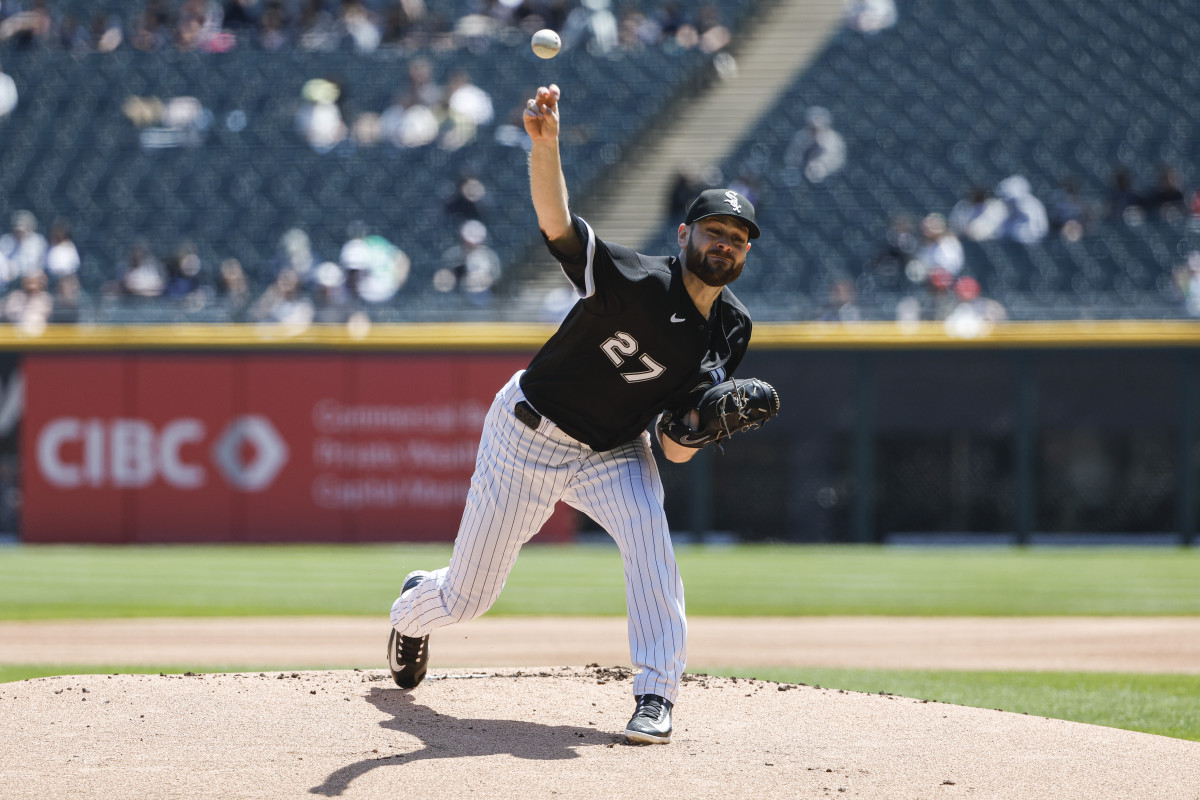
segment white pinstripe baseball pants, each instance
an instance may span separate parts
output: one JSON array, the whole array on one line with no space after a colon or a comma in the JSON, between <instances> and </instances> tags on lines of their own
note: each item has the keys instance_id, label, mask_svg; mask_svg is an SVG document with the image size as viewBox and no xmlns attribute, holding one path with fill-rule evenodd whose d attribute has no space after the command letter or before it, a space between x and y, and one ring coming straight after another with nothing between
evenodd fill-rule
<instances>
[{"instance_id":1,"label":"white pinstripe baseball pants","mask_svg":"<svg viewBox=\"0 0 1200 800\"><path fill-rule=\"evenodd\" d=\"M559 499L593 518L615 539L623 559L632 664L639 669L634 681L633 694L655 693L675 702L686 659L686 628L683 586L673 552L663 506L663 488L647 434L608 452L598 452L570 437L545 418L535 431L514 417L513 406L523 398L517 373L497 395L486 417L474 473L449 566L439 570L391 607L391 624L402 636L421 637L440 627L476 618L488 610L498 597L522 545L540 530Z\"/></svg>"}]
</instances>

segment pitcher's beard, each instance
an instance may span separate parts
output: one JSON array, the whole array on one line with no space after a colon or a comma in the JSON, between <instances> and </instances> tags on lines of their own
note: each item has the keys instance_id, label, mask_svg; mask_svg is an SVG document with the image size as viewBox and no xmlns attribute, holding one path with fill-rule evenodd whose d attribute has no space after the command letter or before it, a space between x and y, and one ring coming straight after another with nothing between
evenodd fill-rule
<instances>
[{"instance_id":1,"label":"pitcher's beard","mask_svg":"<svg viewBox=\"0 0 1200 800\"><path fill-rule=\"evenodd\" d=\"M685 248L684 257L685 267L707 285L714 287L722 287L736 280L740 275L744 267L745 262L731 262L725 265L710 260L707 255L695 248L689 240Z\"/></svg>"}]
</instances>

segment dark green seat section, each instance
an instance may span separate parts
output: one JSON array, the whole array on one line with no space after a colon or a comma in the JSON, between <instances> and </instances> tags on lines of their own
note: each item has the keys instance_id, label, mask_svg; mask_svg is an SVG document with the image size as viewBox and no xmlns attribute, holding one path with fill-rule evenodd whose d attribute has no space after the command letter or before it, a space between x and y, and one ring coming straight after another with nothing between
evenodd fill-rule
<instances>
[{"instance_id":1,"label":"dark green seat section","mask_svg":"<svg viewBox=\"0 0 1200 800\"><path fill-rule=\"evenodd\" d=\"M19 109L0 124L0 228L17 208L34 210L45 233L54 217L68 220L84 261L80 276L91 294L120 274L133 242L144 241L162 259L186 241L196 245L209 281L223 258L238 257L259 292L274 276L279 237L291 227L305 229L319 258L336 261L350 225L358 220L403 248L412 260L412 276L390 306L373 309L379 319L433 317L456 311L458 300L433 291L431 281L445 250L457 243L458 223L442 210L460 175L477 174L489 189L485 215L490 244L500 255L507 274L540 240L528 193L527 155L521 147L497 143L497 126L519 122L523 102L538 85L556 79L571 87L572 128L562 147L573 191L583 196L669 110L672 99L711 75L711 56L673 46L595 56L577 48L548 63L533 56L525 36L513 29L492 39L474 41L449 51L431 47L414 53L384 47L371 54L307 52L295 46L272 54L242 46L223 54L184 52L171 48L148 54L125 46L113 53L74 55L59 49L0 46L0 65L17 79L21 95ZM344 87L346 116L383 111L406 82L410 59L429 58L440 83L462 68L492 97L496 118L471 144L451 152L432 145L411 149L343 146L329 153L314 152L297 132L296 114L306 80L332 76ZM121 106L130 97L195 96L211 115L201 145L145 150ZM107 305L102 317L150 320L183 313L164 301ZM743 21L757 0L729 0L720 4L727 19ZM122 1L104 7L129 20L145 4ZM70 10L82 15L89 4L51 4L56 17ZM476 4L455 0L457 14Z\"/></svg>"},{"instance_id":2,"label":"dark green seat section","mask_svg":"<svg viewBox=\"0 0 1200 800\"><path fill-rule=\"evenodd\" d=\"M922 291L915 285L881 286L870 278L870 263L879 253L892 218L905 214L916 223L928 212L947 214L972 185L993 188L1008 175L1023 174L1044 204L1064 179L1073 179L1102 217L1115 168L1129 169L1137 189L1152 188L1161 164L1178 168L1189 196L1200 177L1200 16L1191 0L979 0L897 0L899 23L873 36L841 29L720 167L727 180L742 176L760 188L759 217L764 233L738 289L758 318L805 319L821 313L832 282L846 275L858 281L859 304L868 317L891 318L900 297ZM1183 304L1172 289L1171 272L1200 241L1194 222L1149 217L1140 226L1101 217L1073 244L1053 235L1033 247L1009 242L965 242L966 273L978 278L986 295L999 300L1018 318L1153 317L1184 315ZM848 148L846 167L820 184L811 184L783 162L788 145L813 105L827 107ZM666 228L658 240L672 241Z\"/></svg>"}]
</instances>

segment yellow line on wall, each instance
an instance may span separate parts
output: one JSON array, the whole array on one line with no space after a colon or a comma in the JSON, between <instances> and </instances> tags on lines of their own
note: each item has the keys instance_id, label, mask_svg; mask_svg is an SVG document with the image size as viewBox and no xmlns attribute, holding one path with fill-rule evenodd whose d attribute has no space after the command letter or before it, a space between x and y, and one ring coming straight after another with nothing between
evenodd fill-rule
<instances>
[{"instance_id":1,"label":"yellow line on wall","mask_svg":"<svg viewBox=\"0 0 1200 800\"><path fill-rule=\"evenodd\" d=\"M555 325L532 323L414 323L373 325L369 330L354 332L341 325L316 325L300 328L276 325L232 324L193 324L108 326L74 325L51 326L35 336L11 325L0 326L0 350L14 351L163 350L513 351L535 351L555 331ZM753 348L757 349L923 349L1111 347L1200 347L1200 321L1060 321L1003 323L970 339L950 335L941 323L927 322L904 326L892 322L838 323L760 323L754 327Z\"/></svg>"}]
</instances>

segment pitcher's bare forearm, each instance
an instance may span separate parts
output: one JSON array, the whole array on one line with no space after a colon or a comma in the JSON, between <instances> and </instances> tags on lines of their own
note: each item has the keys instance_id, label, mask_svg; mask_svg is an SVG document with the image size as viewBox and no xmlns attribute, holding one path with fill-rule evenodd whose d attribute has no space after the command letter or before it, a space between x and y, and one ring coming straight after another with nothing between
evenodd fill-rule
<instances>
[{"instance_id":1,"label":"pitcher's bare forearm","mask_svg":"<svg viewBox=\"0 0 1200 800\"><path fill-rule=\"evenodd\" d=\"M531 138L530 171L531 197L541 229L559 251L566 255L576 255L582 250L582 244L571 223L566 182L563 174L559 149L559 134L560 116L558 103L562 93L557 85L552 84L548 87L539 87L535 97L527 101L523 124Z\"/></svg>"},{"instance_id":2,"label":"pitcher's bare forearm","mask_svg":"<svg viewBox=\"0 0 1200 800\"><path fill-rule=\"evenodd\" d=\"M557 141L551 142L534 143L530 156L530 178L531 196L540 227L554 246L566 255L579 253L582 245L571 223L566 182L562 169Z\"/></svg>"}]
</instances>

